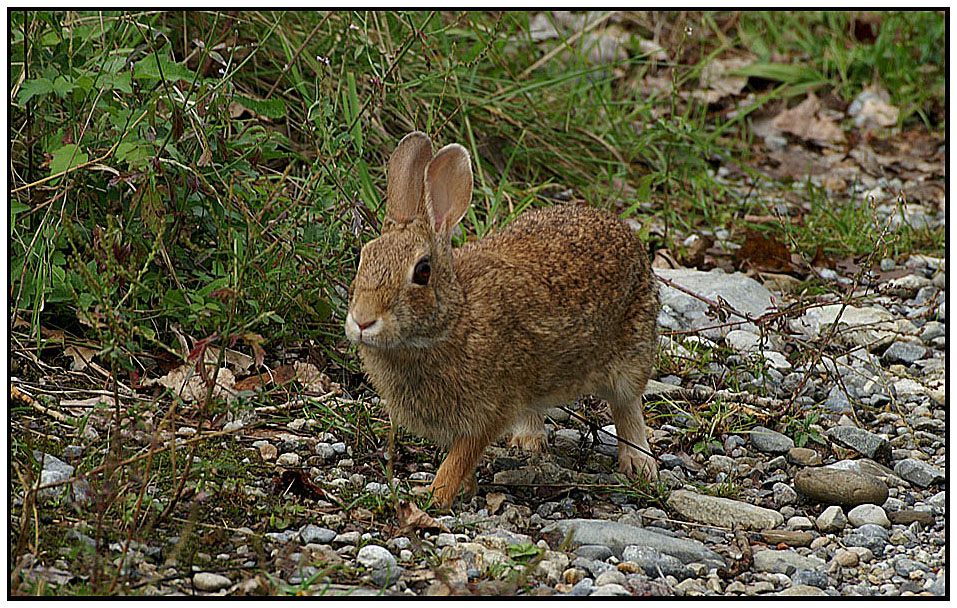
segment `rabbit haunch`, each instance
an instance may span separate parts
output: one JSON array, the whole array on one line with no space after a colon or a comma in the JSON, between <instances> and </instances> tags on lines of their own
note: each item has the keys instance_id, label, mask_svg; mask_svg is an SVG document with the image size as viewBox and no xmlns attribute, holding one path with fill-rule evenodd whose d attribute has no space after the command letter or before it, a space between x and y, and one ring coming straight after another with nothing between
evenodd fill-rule
<instances>
[{"instance_id":1,"label":"rabbit haunch","mask_svg":"<svg viewBox=\"0 0 957 608\"><path fill-rule=\"evenodd\" d=\"M346 333L357 344L363 365L393 421L452 449L432 485L441 502L448 504L471 474L486 445L511 428L516 444L536 448L544 441L542 410L590 393L608 401L621 438L648 449L640 398L652 370L655 349L658 294L644 245L624 221L602 210L569 206L527 212L504 229L484 239L452 249L450 235L471 200L471 171L467 152L460 146L447 146L432 157L431 145L423 134L410 134L401 142L389 162L389 190L382 236L365 245L352 287ZM625 472L657 473L654 461L622 441L619 452L620 468ZM414 269L425 262L431 267L425 285L412 282Z\"/></svg>"}]
</instances>

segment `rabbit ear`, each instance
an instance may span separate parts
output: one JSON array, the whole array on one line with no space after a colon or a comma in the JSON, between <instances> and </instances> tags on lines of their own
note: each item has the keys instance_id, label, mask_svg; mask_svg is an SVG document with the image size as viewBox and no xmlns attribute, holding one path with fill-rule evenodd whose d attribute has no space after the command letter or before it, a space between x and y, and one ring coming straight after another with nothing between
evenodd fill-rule
<instances>
[{"instance_id":1,"label":"rabbit ear","mask_svg":"<svg viewBox=\"0 0 957 608\"><path fill-rule=\"evenodd\" d=\"M469 154L465 148L457 144L450 144L441 149L432 159L425 171L425 205L434 230L438 233L451 234L451 230L463 217L471 201L473 181Z\"/></svg>"},{"instance_id":2,"label":"rabbit ear","mask_svg":"<svg viewBox=\"0 0 957 608\"><path fill-rule=\"evenodd\" d=\"M386 216L400 223L409 222L423 211L422 205L424 194L424 172L432 156L431 141L427 135L417 130L404 136L389 158L387 172L387 187Z\"/></svg>"}]
</instances>

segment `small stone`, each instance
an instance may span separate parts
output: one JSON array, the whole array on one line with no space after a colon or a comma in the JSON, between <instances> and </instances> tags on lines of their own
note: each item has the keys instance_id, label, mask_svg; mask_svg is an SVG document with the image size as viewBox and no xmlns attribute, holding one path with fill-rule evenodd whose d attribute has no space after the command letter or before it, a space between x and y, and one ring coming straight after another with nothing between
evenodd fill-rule
<instances>
[{"instance_id":1,"label":"small stone","mask_svg":"<svg viewBox=\"0 0 957 608\"><path fill-rule=\"evenodd\" d=\"M797 494L788 484L780 482L776 482L772 488L775 506L779 507L787 505L794 505L797 501Z\"/></svg>"},{"instance_id":2,"label":"small stone","mask_svg":"<svg viewBox=\"0 0 957 608\"><path fill-rule=\"evenodd\" d=\"M211 592L218 591L230 586L233 582L227 577L219 574L207 572L198 572L193 577L193 585L197 590Z\"/></svg>"},{"instance_id":3,"label":"small stone","mask_svg":"<svg viewBox=\"0 0 957 608\"><path fill-rule=\"evenodd\" d=\"M356 557L357 562L363 567L375 570L390 568L395 569L397 563L395 557L385 548L378 545L371 544L365 546L360 549Z\"/></svg>"},{"instance_id":4,"label":"small stone","mask_svg":"<svg viewBox=\"0 0 957 608\"><path fill-rule=\"evenodd\" d=\"M337 536L336 532L327 528L316 526L311 524L307 524L300 529L299 534L301 540L303 544L309 544L313 543L322 544L328 544Z\"/></svg>"},{"instance_id":5,"label":"small stone","mask_svg":"<svg viewBox=\"0 0 957 608\"><path fill-rule=\"evenodd\" d=\"M920 511L912 509L900 509L900 510L888 512L887 516L892 524L909 525L915 522L919 522L923 527L932 527L935 523L935 519L934 515L925 511Z\"/></svg>"},{"instance_id":6,"label":"small stone","mask_svg":"<svg viewBox=\"0 0 957 608\"><path fill-rule=\"evenodd\" d=\"M832 533L841 532L847 524L847 519L840 506L834 505L825 509L817 519L816 524L818 530L823 533Z\"/></svg>"},{"instance_id":7,"label":"small stone","mask_svg":"<svg viewBox=\"0 0 957 608\"><path fill-rule=\"evenodd\" d=\"M782 434L764 427L756 426L750 431L750 440L755 449L766 453L779 454L787 453L794 445L794 441Z\"/></svg>"},{"instance_id":8,"label":"small stone","mask_svg":"<svg viewBox=\"0 0 957 608\"><path fill-rule=\"evenodd\" d=\"M848 447L869 458L875 458L881 460L887 460L890 456L890 444L887 439L860 428L849 426L837 426L827 432L828 437L833 441L843 446Z\"/></svg>"},{"instance_id":9,"label":"small stone","mask_svg":"<svg viewBox=\"0 0 957 608\"><path fill-rule=\"evenodd\" d=\"M821 568L825 565L822 560L813 556L805 557L792 550L768 550L756 551L753 556L754 569L759 572L768 572L790 574L801 569L812 569Z\"/></svg>"},{"instance_id":10,"label":"small stone","mask_svg":"<svg viewBox=\"0 0 957 608\"><path fill-rule=\"evenodd\" d=\"M819 454L814 450L808 448L798 447L793 447L788 452L788 460L793 463L804 466L819 466L823 463Z\"/></svg>"},{"instance_id":11,"label":"small stone","mask_svg":"<svg viewBox=\"0 0 957 608\"><path fill-rule=\"evenodd\" d=\"M885 528L890 528L891 524L883 508L879 506L871 504L863 504L855 507L849 511L847 516L848 520L853 526L858 527L867 524L873 524L881 526Z\"/></svg>"},{"instance_id":12,"label":"small stone","mask_svg":"<svg viewBox=\"0 0 957 608\"><path fill-rule=\"evenodd\" d=\"M887 348L882 357L888 363L902 363L909 366L919 359L923 359L927 353L927 348L916 342L896 341Z\"/></svg>"},{"instance_id":13,"label":"small stone","mask_svg":"<svg viewBox=\"0 0 957 608\"><path fill-rule=\"evenodd\" d=\"M720 497L700 494L683 490L676 490L670 494L667 501L668 505L683 517L697 522L724 526L731 520L744 528L760 530L776 528L782 524L784 518L779 512L738 501Z\"/></svg>"},{"instance_id":14,"label":"small stone","mask_svg":"<svg viewBox=\"0 0 957 608\"><path fill-rule=\"evenodd\" d=\"M623 550L622 559L627 561L636 563L648 577L653 579L662 576L673 576L679 581L693 576L692 570L675 557L662 553L654 548L634 545L630 545Z\"/></svg>"},{"instance_id":15,"label":"small stone","mask_svg":"<svg viewBox=\"0 0 957 608\"><path fill-rule=\"evenodd\" d=\"M314 448L314 452L324 461L330 461L336 457L336 453L331 444L324 442L318 442Z\"/></svg>"},{"instance_id":16,"label":"small stone","mask_svg":"<svg viewBox=\"0 0 957 608\"><path fill-rule=\"evenodd\" d=\"M843 567L852 568L857 566L859 562L859 555L855 552L843 549L839 549L834 556L834 561Z\"/></svg>"},{"instance_id":17,"label":"small stone","mask_svg":"<svg viewBox=\"0 0 957 608\"><path fill-rule=\"evenodd\" d=\"M796 586L801 586L805 585L824 589L828 588L828 578L826 573L820 569L798 569L792 576L792 584Z\"/></svg>"},{"instance_id":18,"label":"small stone","mask_svg":"<svg viewBox=\"0 0 957 608\"><path fill-rule=\"evenodd\" d=\"M762 539L769 545L776 545L783 543L793 547L806 547L812 544L816 537L811 533L800 530L773 530L771 531L765 531L760 533Z\"/></svg>"},{"instance_id":19,"label":"small stone","mask_svg":"<svg viewBox=\"0 0 957 608\"><path fill-rule=\"evenodd\" d=\"M809 518L802 516L792 516L787 522L787 528L790 530L804 531L814 529L814 525Z\"/></svg>"},{"instance_id":20,"label":"small stone","mask_svg":"<svg viewBox=\"0 0 957 608\"><path fill-rule=\"evenodd\" d=\"M842 470L829 467L811 467L800 470L794 477L794 486L798 493L813 501L848 506L868 503L873 504L882 504L887 499L888 489L886 484L874 476L847 470Z\"/></svg>"},{"instance_id":21,"label":"small stone","mask_svg":"<svg viewBox=\"0 0 957 608\"><path fill-rule=\"evenodd\" d=\"M846 547L864 547L871 550L874 555L879 557L883 555L885 548L890 540L888 532L883 527L873 524L864 524L843 539Z\"/></svg>"},{"instance_id":22,"label":"small stone","mask_svg":"<svg viewBox=\"0 0 957 608\"><path fill-rule=\"evenodd\" d=\"M595 578L595 585L599 587L610 584L617 584L622 585L627 581L627 577L616 569L611 569L602 573Z\"/></svg>"},{"instance_id":23,"label":"small stone","mask_svg":"<svg viewBox=\"0 0 957 608\"><path fill-rule=\"evenodd\" d=\"M261 457L263 461L271 461L276 459L278 453L278 449L270 443L264 441L257 446Z\"/></svg>"},{"instance_id":24,"label":"small stone","mask_svg":"<svg viewBox=\"0 0 957 608\"><path fill-rule=\"evenodd\" d=\"M297 467L300 462L300 457L298 453L292 452L286 452L279 456L277 460L277 465L285 467Z\"/></svg>"},{"instance_id":25,"label":"small stone","mask_svg":"<svg viewBox=\"0 0 957 608\"><path fill-rule=\"evenodd\" d=\"M776 596L795 596L799 597L818 596L827 596L827 594L819 587L800 584L796 584L777 593Z\"/></svg>"},{"instance_id":26,"label":"small stone","mask_svg":"<svg viewBox=\"0 0 957 608\"><path fill-rule=\"evenodd\" d=\"M928 464L912 458L907 458L895 464L894 472L901 478L922 488L925 488L936 483L942 482L945 478L944 474L939 470Z\"/></svg>"},{"instance_id":27,"label":"small stone","mask_svg":"<svg viewBox=\"0 0 957 608\"><path fill-rule=\"evenodd\" d=\"M728 593L735 593L740 594L746 592L746 588L744 584L739 581L735 580L726 587L725 591Z\"/></svg>"},{"instance_id":28,"label":"small stone","mask_svg":"<svg viewBox=\"0 0 957 608\"><path fill-rule=\"evenodd\" d=\"M893 563L894 570L899 576L906 577L910 577L913 573L926 571L928 567L916 561L905 557L897 557Z\"/></svg>"},{"instance_id":29,"label":"small stone","mask_svg":"<svg viewBox=\"0 0 957 608\"><path fill-rule=\"evenodd\" d=\"M603 561L612 556L613 554L612 550L606 546L602 545L581 545L574 550L574 554L593 560Z\"/></svg>"},{"instance_id":30,"label":"small stone","mask_svg":"<svg viewBox=\"0 0 957 608\"><path fill-rule=\"evenodd\" d=\"M620 584L614 583L608 583L610 584L600 585L590 594L592 597L609 596L630 596L631 594L627 589Z\"/></svg>"},{"instance_id":31,"label":"small stone","mask_svg":"<svg viewBox=\"0 0 957 608\"><path fill-rule=\"evenodd\" d=\"M774 586L771 582L765 581L760 581L750 585L746 589L746 595L756 595L770 592L774 590Z\"/></svg>"},{"instance_id":32,"label":"small stone","mask_svg":"<svg viewBox=\"0 0 957 608\"><path fill-rule=\"evenodd\" d=\"M586 573L584 570L577 568L567 568L562 574L562 581L567 584L574 586L586 577Z\"/></svg>"},{"instance_id":33,"label":"small stone","mask_svg":"<svg viewBox=\"0 0 957 608\"><path fill-rule=\"evenodd\" d=\"M705 594L706 590L697 579L692 578L688 578L674 586L676 594L680 596L696 596Z\"/></svg>"}]
</instances>

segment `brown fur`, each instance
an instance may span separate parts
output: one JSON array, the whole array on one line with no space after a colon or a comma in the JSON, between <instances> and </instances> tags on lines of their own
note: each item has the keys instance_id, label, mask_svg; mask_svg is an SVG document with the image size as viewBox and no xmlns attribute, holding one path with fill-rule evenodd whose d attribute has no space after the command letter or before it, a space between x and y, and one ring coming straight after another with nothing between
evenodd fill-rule
<instances>
[{"instance_id":1,"label":"brown fur","mask_svg":"<svg viewBox=\"0 0 957 608\"><path fill-rule=\"evenodd\" d=\"M471 174L463 147L449 147L440 151L426 169L425 193L408 196L412 200L387 202L388 221L381 236L365 246L351 291L350 314L363 327L378 318L382 323L378 335L358 342L364 368L394 421L451 449L432 486L440 503L450 505L463 483L468 485L484 448L511 427L518 431L512 442L532 449L543 445L541 410L589 393L609 401L620 437L647 449L640 398L653 367L658 306L657 288L643 243L619 217L588 207L565 206L527 212L497 234L452 250L449 235L471 198ZM656 475L654 460L621 442L619 453L621 470ZM426 255L432 265L428 286L410 284L411 270ZM390 184L403 165L390 159ZM418 211L410 222L407 213L389 211L393 207Z\"/></svg>"}]
</instances>

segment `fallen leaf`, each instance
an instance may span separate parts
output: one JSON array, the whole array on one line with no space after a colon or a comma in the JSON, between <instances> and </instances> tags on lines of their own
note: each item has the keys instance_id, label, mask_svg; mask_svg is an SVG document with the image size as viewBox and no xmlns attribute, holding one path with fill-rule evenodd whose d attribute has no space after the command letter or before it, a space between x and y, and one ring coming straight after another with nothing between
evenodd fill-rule
<instances>
[{"instance_id":1,"label":"fallen leaf","mask_svg":"<svg viewBox=\"0 0 957 608\"><path fill-rule=\"evenodd\" d=\"M448 528L438 522L426 513L414 503L404 499L399 502L397 513L398 518L401 523L400 535L409 536L413 531L420 530L434 532L449 532Z\"/></svg>"},{"instance_id":2,"label":"fallen leaf","mask_svg":"<svg viewBox=\"0 0 957 608\"><path fill-rule=\"evenodd\" d=\"M168 388L185 400L196 402L204 401L210 392L200 373L196 373L196 364L190 363L173 369L167 374L158 379L148 379L143 382L143 386L151 386L158 385ZM207 364L207 373L210 379L215 378L215 385L212 391L211 398L225 399L229 403L236 401L235 378L232 372L226 368L219 368L218 373Z\"/></svg>"},{"instance_id":3,"label":"fallen leaf","mask_svg":"<svg viewBox=\"0 0 957 608\"><path fill-rule=\"evenodd\" d=\"M502 505L506 498L503 493L494 492L488 494L486 497L486 504L490 515L494 515Z\"/></svg>"},{"instance_id":4,"label":"fallen leaf","mask_svg":"<svg viewBox=\"0 0 957 608\"><path fill-rule=\"evenodd\" d=\"M74 360L70 368L75 371L82 371L86 369L98 350L78 345L70 345L64 350L64 354L71 357Z\"/></svg>"},{"instance_id":5,"label":"fallen leaf","mask_svg":"<svg viewBox=\"0 0 957 608\"><path fill-rule=\"evenodd\" d=\"M715 59L708 63L702 70L699 77L699 84L700 88L692 93L694 97L710 104L716 103L725 97L739 94L747 84L748 77L731 74L734 70L739 70L753 63L753 58L732 57L725 59Z\"/></svg>"},{"instance_id":6,"label":"fallen leaf","mask_svg":"<svg viewBox=\"0 0 957 608\"><path fill-rule=\"evenodd\" d=\"M830 118L821 114L822 106L819 99L812 93L808 93L808 97L796 107L782 111L772 121L772 125L778 129L796 136L802 139L825 143L844 142L845 138L842 129Z\"/></svg>"},{"instance_id":7,"label":"fallen leaf","mask_svg":"<svg viewBox=\"0 0 957 608\"><path fill-rule=\"evenodd\" d=\"M735 259L740 269L746 267L756 270L771 272L790 272L794 270L791 261L791 255L786 246L773 237L767 236L756 230L747 227L746 232L745 244L735 253Z\"/></svg>"}]
</instances>

